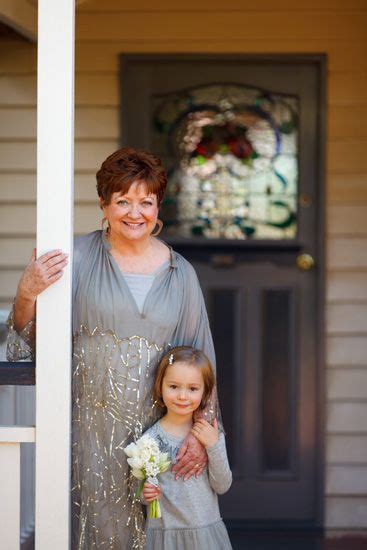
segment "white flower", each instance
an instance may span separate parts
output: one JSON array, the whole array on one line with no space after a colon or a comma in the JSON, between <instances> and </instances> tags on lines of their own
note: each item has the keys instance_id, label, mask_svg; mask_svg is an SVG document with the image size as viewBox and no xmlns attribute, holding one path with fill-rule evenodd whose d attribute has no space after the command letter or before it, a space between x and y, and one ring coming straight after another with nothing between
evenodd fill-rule
<instances>
[{"instance_id":1,"label":"white flower","mask_svg":"<svg viewBox=\"0 0 367 550\"><path fill-rule=\"evenodd\" d=\"M139 449L142 449L147 447L151 445L154 441L149 435L146 434L142 436L136 443Z\"/></svg>"},{"instance_id":2,"label":"white flower","mask_svg":"<svg viewBox=\"0 0 367 550\"><path fill-rule=\"evenodd\" d=\"M150 477L155 478L161 473L165 471L169 468L170 464L167 453L162 453L159 449L159 445L153 438L148 435L143 435L136 443L132 443L125 448L124 451L129 458L126 459L132 470L132 475L141 480L145 480Z\"/></svg>"},{"instance_id":3,"label":"white flower","mask_svg":"<svg viewBox=\"0 0 367 550\"><path fill-rule=\"evenodd\" d=\"M146 473L148 477L156 477L160 472L160 466L154 463L148 463L146 466Z\"/></svg>"},{"instance_id":4,"label":"white flower","mask_svg":"<svg viewBox=\"0 0 367 550\"><path fill-rule=\"evenodd\" d=\"M160 457L159 458L159 462L160 472L162 473L166 471L169 467L170 465L170 461L168 457L168 453L161 453Z\"/></svg>"},{"instance_id":5,"label":"white flower","mask_svg":"<svg viewBox=\"0 0 367 550\"><path fill-rule=\"evenodd\" d=\"M143 435L136 443L137 446L141 454L143 451L145 455L150 454L159 454L159 448L157 442L152 438L148 435Z\"/></svg>"},{"instance_id":6,"label":"white flower","mask_svg":"<svg viewBox=\"0 0 367 550\"><path fill-rule=\"evenodd\" d=\"M134 469L138 469L141 470L144 466L145 465L143 460L138 456L134 456L136 457L131 457L127 459L128 464Z\"/></svg>"},{"instance_id":7,"label":"white flower","mask_svg":"<svg viewBox=\"0 0 367 550\"><path fill-rule=\"evenodd\" d=\"M132 442L128 446L123 449L125 453L128 457L134 457L139 455L139 450L136 444Z\"/></svg>"}]
</instances>

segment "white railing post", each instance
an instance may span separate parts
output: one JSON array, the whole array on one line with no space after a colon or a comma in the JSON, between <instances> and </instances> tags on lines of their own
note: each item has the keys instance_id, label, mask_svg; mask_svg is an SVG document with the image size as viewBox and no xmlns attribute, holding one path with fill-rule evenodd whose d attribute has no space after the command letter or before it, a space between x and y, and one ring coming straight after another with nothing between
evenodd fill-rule
<instances>
[{"instance_id":1,"label":"white railing post","mask_svg":"<svg viewBox=\"0 0 367 550\"><path fill-rule=\"evenodd\" d=\"M59 248L70 254L70 262L62 279L39 296L37 303L37 343L36 424L37 428L36 449L36 522L35 533L37 550L68 550L70 543L70 420L71 398L71 277L73 193L74 97L74 48L75 0L38 0L38 79L37 184L37 256L49 250Z\"/></svg>"},{"instance_id":2,"label":"white railing post","mask_svg":"<svg viewBox=\"0 0 367 550\"><path fill-rule=\"evenodd\" d=\"M35 427L7 426L0 426L0 491L1 495L0 502L0 513L1 523L4 527L1 531L1 548L8 550L19 550L20 546L20 444L23 442L35 442Z\"/></svg>"}]
</instances>

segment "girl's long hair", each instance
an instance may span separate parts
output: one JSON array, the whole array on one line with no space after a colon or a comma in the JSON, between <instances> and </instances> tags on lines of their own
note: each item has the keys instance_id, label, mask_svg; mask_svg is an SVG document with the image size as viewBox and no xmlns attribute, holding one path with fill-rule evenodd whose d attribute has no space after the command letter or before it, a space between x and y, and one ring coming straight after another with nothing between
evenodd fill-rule
<instances>
[{"instance_id":1,"label":"girl's long hair","mask_svg":"<svg viewBox=\"0 0 367 550\"><path fill-rule=\"evenodd\" d=\"M162 387L163 381L167 368L177 362L188 364L188 365L197 367L201 372L204 383L204 391L200 406L200 410L205 408L212 394L213 389L215 385L215 377L211 363L205 354L200 350L187 346L181 346L173 348L164 355L160 362L157 370L153 392L153 397L161 407L165 407L162 397Z\"/></svg>"}]
</instances>

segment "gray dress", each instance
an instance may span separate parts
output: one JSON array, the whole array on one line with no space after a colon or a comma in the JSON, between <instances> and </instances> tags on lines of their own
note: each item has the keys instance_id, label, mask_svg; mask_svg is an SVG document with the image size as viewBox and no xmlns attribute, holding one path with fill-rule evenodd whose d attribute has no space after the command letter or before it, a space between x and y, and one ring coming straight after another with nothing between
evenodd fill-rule
<instances>
[{"instance_id":1,"label":"gray dress","mask_svg":"<svg viewBox=\"0 0 367 550\"><path fill-rule=\"evenodd\" d=\"M162 490L162 496L160 503L162 514L162 519L148 519L147 526L147 536L145 550L231 550L232 548L225 526L220 515L217 494L222 494L228 490L232 481L232 476L228 462L224 436L221 432L218 442L212 447L207 449L208 457L208 467L199 478L193 477L186 481L180 479L176 481L170 469L157 477ZM170 459L173 463L183 440L166 432L158 421L146 432L157 441L161 451L168 453Z\"/></svg>"},{"instance_id":2,"label":"gray dress","mask_svg":"<svg viewBox=\"0 0 367 550\"><path fill-rule=\"evenodd\" d=\"M144 518L140 501L135 496L136 485L130 474L123 448L134 439L138 437L160 417L160 410L152 400L152 388L157 362L167 348L177 345L190 345L202 349L214 364L214 349L202 294L194 269L182 256L171 250L170 265L156 276L140 311L116 262L109 252L110 246L103 232L96 231L76 240L74 254L73 297L73 474L73 548L84 550L108 548L114 550L142 548L144 544ZM29 327L19 335L15 334L10 317L8 358L14 360L27 357ZM213 403L211 413L216 414Z\"/></svg>"}]
</instances>

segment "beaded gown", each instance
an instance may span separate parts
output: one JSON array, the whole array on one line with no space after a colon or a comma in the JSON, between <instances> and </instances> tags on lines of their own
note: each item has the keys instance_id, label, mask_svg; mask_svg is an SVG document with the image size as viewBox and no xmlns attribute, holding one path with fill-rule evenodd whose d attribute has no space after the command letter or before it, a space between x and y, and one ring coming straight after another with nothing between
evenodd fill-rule
<instances>
[{"instance_id":1,"label":"beaded gown","mask_svg":"<svg viewBox=\"0 0 367 550\"><path fill-rule=\"evenodd\" d=\"M130 473L123 448L155 422L160 416L159 408L153 403L152 390L157 363L167 348L179 345L189 345L202 349L214 364L214 349L202 293L194 269L182 256L172 250L168 267L157 274L140 311L116 262L109 252L110 246L103 231L96 231L76 240L74 251L73 297L73 488L72 492L73 510L73 548L78 550L103 549L115 550L126 549L140 549L144 547L144 519L141 504L135 495L136 485ZM10 316L8 344L8 360L18 360L29 355L29 325L21 334L15 333Z\"/></svg>"}]
</instances>

